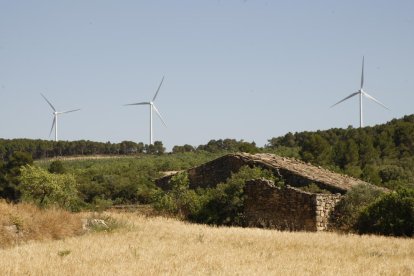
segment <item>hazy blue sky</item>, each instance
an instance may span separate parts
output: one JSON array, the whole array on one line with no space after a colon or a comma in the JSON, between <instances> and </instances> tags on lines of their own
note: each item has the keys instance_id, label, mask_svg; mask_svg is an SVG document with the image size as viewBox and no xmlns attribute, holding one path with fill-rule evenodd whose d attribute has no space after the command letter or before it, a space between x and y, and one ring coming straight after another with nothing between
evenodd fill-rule
<instances>
[{"instance_id":1,"label":"hazy blue sky","mask_svg":"<svg viewBox=\"0 0 414 276\"><path fill-rule=\"evenodd\" d=\"M124 107L123 104L151 100L163 75L166 79L155 102L169 128L164 128L159 119L154 117L154 139L162 141L170 150L173 145L204 144L211 139L232 138L253 141L262 146L271 138L290 132L359 126L358 101L356 97L331 109L331 105L359 89L362 56L365 55L365 90L391 108L391 112L365 100L365 125L379 124L414 112L414 1L339 1L185 0L109 1L101 0L41 1L0 0L0 138L30 138L53 139L48 136L52 121L52 111L38 93L44 93L59 110L82 108L82 111L60 116L59 137L63 140L89 140L118 142L125 140L149 142L149 111L147 106Z\"/></svg>"}]
</instances>

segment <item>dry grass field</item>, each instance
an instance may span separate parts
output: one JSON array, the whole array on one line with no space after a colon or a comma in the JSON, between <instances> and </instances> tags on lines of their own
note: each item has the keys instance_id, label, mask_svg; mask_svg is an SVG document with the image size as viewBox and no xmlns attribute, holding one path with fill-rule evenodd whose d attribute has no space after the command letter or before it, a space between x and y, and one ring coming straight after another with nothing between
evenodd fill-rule
<instances>
[{"instance_id":1,"label":"dry grass field","mask_svg":"<svg viewBox=\"0 0 414 276\"><path fill-rule=\"evenodd\" d=\"M159 217L147 217L131 213L112 214L116 219L128 223L125 227L111 233L91 233L80 236L57 240L29 242L24 244L0 250L0 275L174 275L348 275L414 275L414 240L369 236L340 235L332 233L294 233L255 229L229 228L217 228L200 225L194 225L171 219Z\"/></svg>"}]
</instances>

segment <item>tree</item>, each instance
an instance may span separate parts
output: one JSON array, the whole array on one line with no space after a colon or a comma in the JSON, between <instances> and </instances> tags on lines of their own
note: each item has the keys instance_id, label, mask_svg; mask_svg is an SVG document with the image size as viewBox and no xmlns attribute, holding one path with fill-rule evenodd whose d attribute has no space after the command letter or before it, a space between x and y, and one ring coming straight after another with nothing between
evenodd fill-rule
<instances>
[{"instance_id":1,"label":"tree","mask_svg":"<svg viewBox=\"0 0 414 276\"><path fill-rule=\"evenodd\" d=\"M379 153L375 148L373 144L373 140L371 136L366 133L362 132L359 136L358 142L359 146L360 166L361 168L365 168L365 166L370 165L376 164L378 162L379 158Z\"/></svg>"},{"instance_id":2,"label":"tree","mask_svg":"<svg viewBox=\"0 0 414 276\"><path fill-rule=\"evenodd\" d=\"M76 209L76 204L78 201L77 189L76 188L77 184L74 176L70 174L52 174L41 168L35 166L28 165L21 167L21 174L20 178L21 184L20 189L23 201L33 202L41 207L47 207L52 205L56 205L62 208L71 210Z\"/></svg>"},{"instance_id":3,"label":"tree","mask_svg":"<svg viewBox=\"0 0 414 276\"><path fill-rule=\"evenodd\" d=\"M66 170L63 164L60 160L56 160L50 163L48 171L51 173L59 174L63 174L67 171Z\"/></svg>"},{"instance_id":4,"label":"tree","mask_svg":"<svg viewBox=\"0 0 414 276\"><path fill-rule=\"evenodd\" d=\"M195 150L195 148L193 146L186 144L183 146L174 146L172 150L173 153L179 153L190 152L194 152Z\"/></svg>"},{"instance_id":5,"label":"tree","mask_svg":"<svg viewBox=\"0 0 414 276\"><path fill-rule=\"evenodd\" d=\"M401 189L397 191L387 194L366 208L362 213L358 221L358 231L363 234L370 233L397 236L403 236L414 237L414 190L406 189Z\"/></svg>"},{"instance_id":6,"label":"tree","mask_svg":"<svg viewBox=\"0 0 414 276\"><path fill-rule=\"evenodd\" d=\"M160 155L164 154L165 150L165 146L164 148L163 145L161 141L155 141L153 145L145 145L145 152L148 154Z\"/></svg>"},{"instance_id":7,"label":"tree","mask_svg":"<svg viewBox=\"0 0 414 276\"><path fill-rule=\"evenodd\" d=\"M245 142L241 141L239 144L239 151L253 154L259 152L258 148L256 146L255 142L249 143L250 142Z\"/></svg>"},{"instance_id":8,"label":"tree","mask_svg":"<svg viewBox=\"0 0 414 276\"><path fill-rule=\"evenodd\" d=\"M24 152L20 152L16 151L11 156L8 162L2 165L2 170L0 167L0 197L11 201L16 202L20 199L21 194L19 188L20 183L19 179L20 173L20 168L25 165L29 164L29 165L33 163L33 160L30 154Z\"/></svg>"},{"instance_id":9,"label":"tree","mask_svg":"<svg viewBox=\"0 0 414 276\"><path fill-rule=\"evenodd\" d=\"M315 134L310 135L303 145L300 153L302 158L306 161L321 165L331 163L331 159L332 149L328 142L319 134L315 132Z\"/></svg>"}]
</instances>

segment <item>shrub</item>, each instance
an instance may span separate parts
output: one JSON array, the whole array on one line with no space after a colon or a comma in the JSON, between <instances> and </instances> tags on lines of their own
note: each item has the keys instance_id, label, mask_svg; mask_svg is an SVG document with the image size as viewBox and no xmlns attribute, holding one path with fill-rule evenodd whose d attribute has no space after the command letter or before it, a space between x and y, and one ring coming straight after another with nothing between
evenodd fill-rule
<instances>
[{"instance_id":1,"label":"shrub","mask_svg":"<svg viewBox=\"0 0 414 276\"><path fill-rule=\"evenodd\" d=\"M122 204L129 203L137 201L138 193L137 195L138 186L137 182L131 180L127 177L114 174L98 174L91 177L90 181L84 181L79 185L78 189L84 201L88 203L93 203L95 198L99 198L112 201L118 204Z\"/></svg>"},{"instance_id":2,"label":"shrub","mask_svg":"<svg viewBox=\"0 0 414 276\"><path fill-rule=\"evenodd\" d=\"M20 179L21 182L20 189L23 201L33 202L40 207L47 207L51 205L56 205L62 208L70 210L76 210L79 199L77 195L76 182L75 177L70 174L52 174L41 168L34 166L28 165L22 167Z\"/></svg>"},{"instance_id":3,"label":"shrub","mask_svg":"<svg viewBox=\"0 0 414 276\"><path fill-rule=\"evenodd\" d=\"M217 225L244 225L244 217L243 213L245 196L244 192L245 182L252 179L265 178L275 181L275 178L271 172L257 167L251 168L245 165L238 172L231 175L225 183L219 183L216 187L204 189L199 188L196 190L189 189L189 182L187 173L181 173L174 175L170 181L171 190L167 192L161 192L153 206L159 211L163 211L171 214L178 215L191 221L202 223ZM281 186L283 182L278 182Z\"/></svg>"},{"instance_id":4,"label":"shrub","mask_svg":"<svg viewBox=\"0 0 414 276\"><path fill-rule=\"evenodd\" d=\"M301 190L307 192L312 193L327 194L331 194L331 192L325 189L321 188L316 184L312 182L306 186L300 187Z\"/></svg>"},{"instance_id":5,"label":"shrub","mask_svg":"<svg viewBox=\"0 0 414 276\"><path fill-rule=\"evenodd\" d=\"M367 233L380 234L394 236L406 236L410 237L414 236L414 189L401 189L399 190L385 195L364 209L359 218L357 224L359 233L363 234Z\"/></svg>"},{"instance_id":6,"label":"shrub","mask_svg":"<svg viewBox=\"0 0 414 276\"><path fill-rule=\"evenodd\" d=\"M171 178L170 183L171 190L165 193L159 193L158 198L155 202L154 206L156 210L166 212L170 214L177 215L184 218L192 214L197 212L200 207L199 201L199 197L194 190L189 190L189 181L187 172L183 172L175 175Z\"/></svg>"},{"instance_id":7,"label":"shrub","mask_svg":"<svg viewBox=\"0 0 414 276\"><path fill-rule=\"evenodd\" d=\"M383 193L382 191L372 186L367 185L359 185L352 188L346 194L340 202L336 205L332 222L333 226L339 230L347 232L350 231L354 231L356 228L356 224L360 215L361 211L380 197Z\"/></svg>"},{"instance_id":8,"label":"shrub","mask_svg":"<svg viewBox=\"0 0 414 276\"><path fill-rule=\"evenodd\" d=\"M51 173L59 174L63 174L67 171L66 170L63 164L60 160L56 160L56 161L51 162L49 166L48 171Z\"/></svg>"},{"instance_id":9,"label":"shrub","mask_svg":"<svg viewBox=\"0 0 414 276\"><path fill-rule=\"evenodd\" d=\"M216 225L236 225L243 226L245 222L244 219L244 204L245 198L244 189L246 181L253 179L265 178L271 180L275 180L274 175L269 171L257 167L251 168L247 166L243 166L237 173L233 173L230 178L229 177L225 183L220 183L214 188L206 189L205 192L200 195L198 202L201 205L197 212L193 213L189 217L189 219L198 222Z\"/></svg>"}]
</instances>

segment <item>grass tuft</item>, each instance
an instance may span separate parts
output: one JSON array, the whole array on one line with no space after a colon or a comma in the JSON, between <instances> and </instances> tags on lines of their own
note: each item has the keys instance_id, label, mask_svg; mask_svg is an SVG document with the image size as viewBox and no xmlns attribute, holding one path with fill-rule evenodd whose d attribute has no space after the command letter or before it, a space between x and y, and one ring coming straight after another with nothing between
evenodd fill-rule
<instances>
[{"instance_id":1,"label":"grass tuft","mask_svg":"<svg viewBox=\"0 0 414 276\"><path fill-rule=\"evenodd\" d=\"M71 250L60 250L62 251L58 251L58 256L63 257L69 255L71 252Z\"/></svg>"}]
</instances>

